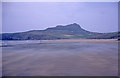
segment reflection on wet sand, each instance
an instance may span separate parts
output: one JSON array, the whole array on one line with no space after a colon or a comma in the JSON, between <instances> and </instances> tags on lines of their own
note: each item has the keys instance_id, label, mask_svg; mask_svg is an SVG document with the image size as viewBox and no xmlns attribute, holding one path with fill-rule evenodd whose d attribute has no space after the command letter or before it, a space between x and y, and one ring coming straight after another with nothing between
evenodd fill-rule
<instances>
[{"instance_id":1,"label":"reflection on wet sand","mask_svg":"<svg viewBox=\"0 0 120 78\"><path fill-rule=\"evenodd\" d=\"M118 48L117 41L113 40L96 40L98 41L90 40L76 40L78 41L74 40L56 40L52 41L51 39L51 41L40 43L19 44L14 45L11 47L3 47L3 75L6 76L117 76L118 66Z\"/></svg>"}]
</instances>

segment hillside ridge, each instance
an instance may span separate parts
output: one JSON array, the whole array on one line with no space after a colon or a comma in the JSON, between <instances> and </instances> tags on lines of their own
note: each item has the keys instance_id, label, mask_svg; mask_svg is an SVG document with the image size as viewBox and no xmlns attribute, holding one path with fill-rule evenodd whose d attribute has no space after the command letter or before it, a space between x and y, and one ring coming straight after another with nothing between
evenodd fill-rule
<instances>
[{"instance_id":1,"label":"hillside ridge","mask_svg":"<svg viewBox=\"0 0 120 78\"><path fill-rule=\"evenodd\" d=\"M93 39L114 39L119 37L119 36L118 32L105 33L91 32L84 29L78 24L76 23L72 23L74 24L64 25L66 26L60 25L58 25L55 27L48 28L44 30L33 30L25 32L11 33L4 33L0 35L2 35L0 39L5 40L46 40L61 39L72 39L76 38L74 39L78 38Z\"/></svg>"}]
</instances>

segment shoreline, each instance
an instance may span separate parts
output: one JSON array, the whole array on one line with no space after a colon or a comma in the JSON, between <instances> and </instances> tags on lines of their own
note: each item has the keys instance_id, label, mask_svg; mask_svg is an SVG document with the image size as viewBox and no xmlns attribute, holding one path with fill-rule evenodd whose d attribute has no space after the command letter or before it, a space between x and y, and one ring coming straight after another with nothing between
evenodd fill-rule
<instances>
[{"instance_id":1,"label":"shoreline","mask_svg":"<svg viewBox=\"0 0 120 78\"><path fill-rule=\"evenodd\" d=\"M59 40L47 40L50 42L120 42L116 39L61 39Z\"/></svg>"},{"instance_id":2,"label":"shoreline","mask_svg":"<svg viewBox=\"0 0 120 78\"><path fill-rule=\"evenodd\" d=\"M42 42L42 41L55 42L120 42L118 39L57 39L55 40L0 40L1 42L4 41L28 41L26 42L31 41L38 41Z\"/></svg>"}]
</instances>

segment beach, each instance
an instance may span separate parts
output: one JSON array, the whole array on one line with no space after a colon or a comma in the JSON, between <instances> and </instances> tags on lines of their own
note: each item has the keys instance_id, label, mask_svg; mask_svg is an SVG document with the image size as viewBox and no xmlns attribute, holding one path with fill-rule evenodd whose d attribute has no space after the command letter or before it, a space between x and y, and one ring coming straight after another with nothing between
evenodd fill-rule
<instances>
[{"instance_id":1,"label":"beach","mask_svg":"<svg viewBox=\"0 0 120 78\"><path fill-rule=\"evenodd\" d=\"M62 40L34 40L14 41L3 41L2 54L2 59L3 71L2 69L3 76L117 76L118 74L118 41L115 39L64 39Z\"/></svg>"}]
</instances>

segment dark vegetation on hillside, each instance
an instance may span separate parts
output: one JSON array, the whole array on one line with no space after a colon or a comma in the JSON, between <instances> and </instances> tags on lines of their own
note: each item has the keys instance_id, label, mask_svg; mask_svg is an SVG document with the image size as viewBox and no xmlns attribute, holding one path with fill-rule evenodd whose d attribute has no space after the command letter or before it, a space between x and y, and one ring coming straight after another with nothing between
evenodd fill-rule
<instances>
[{"instance_id":1,"label":"dark vegetation on hillside","mask_svg":"<svg viewBox=\"0 0 120 78\"><path fill-rule=\"evenodd\" d=\"M5 40L46 40L61 39L75 39L79 38L94 39L114 39L119 38L120 40L120 32L104 33L91 32L83 29L80 27L81 26L75 23L72 24L64 26L59 25L55 27L44 29L46 30L34 30L25 32L15 33L6 33L0 34L1 35L0 39Z\"/></svg>"}]
</instances>

